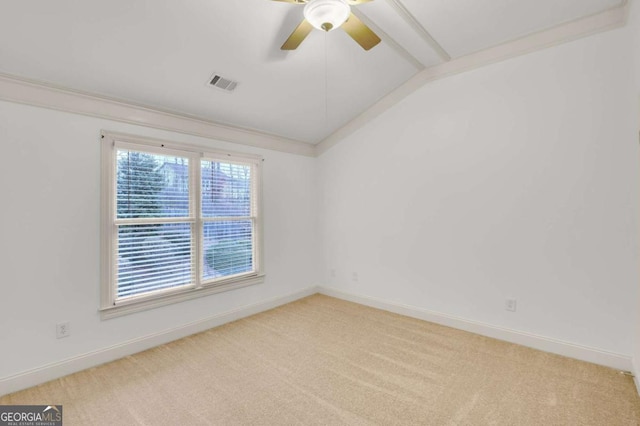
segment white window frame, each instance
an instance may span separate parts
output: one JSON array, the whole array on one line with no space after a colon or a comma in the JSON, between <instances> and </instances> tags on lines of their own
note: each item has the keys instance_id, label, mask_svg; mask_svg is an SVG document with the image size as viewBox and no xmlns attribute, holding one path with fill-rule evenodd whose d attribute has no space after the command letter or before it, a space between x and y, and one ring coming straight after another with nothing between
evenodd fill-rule
<instances>
[{"instance_id":1,"label":"white window frame","mask_svg":"<svg viewBox=\"0 0 640 426\"><path fill-rule=\"evenodd\" d=\"M263 160L261 156L211 150L203 147L104 131L101 134L101 303L99 311L102 319L107 319L213 294L264 282L262 204L262 164ZM190 285L167 289L120 300L116 298L117 274L117 254L115 249L117 244L116 205L115 201L117 168L116 152L119 147L139 151L188 157L191 164L189 176L191 215L184 223L193 223L192 257L195 281ZM202 280L201 268L203 260L202 231L205 221L201 214L200 186L201 182L201 160L225 161L250 164L252 168L252 208L251 219L253 223L254 272L215 280Z\"/></svg>"}]
</instances>

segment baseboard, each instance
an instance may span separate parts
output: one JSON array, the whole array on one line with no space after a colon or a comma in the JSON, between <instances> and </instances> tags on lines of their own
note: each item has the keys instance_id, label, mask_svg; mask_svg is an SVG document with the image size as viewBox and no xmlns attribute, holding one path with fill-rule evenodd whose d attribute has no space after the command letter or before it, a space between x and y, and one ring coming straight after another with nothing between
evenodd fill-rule
<instances>
[{"instance_id":1,"label":"baseboard","mask_svg":"<svg viewBox=\"0 0 640 426\"><path fill-rule=\"evenodd\" d=\"M637 389L640 395L640 382L637 377L640 372L631 357L533 334L491 325L424 309L414 306L391 302L382 299L348 293L333 288L312 286L300 291L248 305L224 312L181 326L73 357L0 379L0 396L14 392L112 361L218 326L280 306L317 293L439 324L561 355L633 373Z\"/></svg>"},{"instance_id":2,"label":"baseboard","mask_svg":"<svg viewBox=\"0 0 640 426\"><path fill-rule=\"evenodd\" d=\"M277 297L224 312L178 327L138 338L105 348L80 355L0 379L0 396L21 390L83 370L90 368L179 339L230 322L274 308L317 293L319 288L313 286L284 296Z\"/></svg>"},{"instance_id":3,"label":"baseboard","mask_svg":"<svg viewBox=\"0 0 640 426\"><path fill-rule=\"evenodd\" d=\"M391 302L373 297L358 295L331 288L320 286L317 291L322 294L395 313L471 332L482 335L552 353L609 367L624 371L631 371L635 372L631 357L601 350L530 333L500 327L428 310L414 306Z\"/></svg>"},{"instance_id":4,"label":"baseboard","mask_svg":"<svg viewBox=\"0 0 640 426\"><path fill-rule=\"evenodd\" d=\"M638 375L640 374L640 369L638 369L638 359L633 357L632 362L632 369L630 370L633 375L633 379L638 393L640 396L640 380Z\"/></svg>"}]
</instances>

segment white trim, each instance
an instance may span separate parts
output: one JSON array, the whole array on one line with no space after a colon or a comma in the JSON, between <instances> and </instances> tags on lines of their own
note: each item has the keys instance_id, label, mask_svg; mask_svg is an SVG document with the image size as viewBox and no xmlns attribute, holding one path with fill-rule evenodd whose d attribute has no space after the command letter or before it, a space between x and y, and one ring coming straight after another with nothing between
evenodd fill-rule
<instances>
[{"instance_id":1,"label":"white trim","mask_svg":"<svg viewBox=\"0 0 640 426\"><path fill-rule=\"evenodd\" d=\"M319 293L329 296L403 315L435 323L489 337L576 359L630 372L633 368L631 357L573 343L534 334L488 324L428 310L418 307L384 300L378 298L347 293L337 289L320 286Z\"/></svg>"},{"instance_id":2,"label":"white trim","mask_svg":"<svg viewBox=\"0 0 640 426\"><path fill-rule=\"evenodd\" d=\"M598 14L583 18L494 47L458 58L445 63L424 69L395 90L385 96L361 114L327 137L315 146L315 153L317 157L379 116L411 94L430 82L504 60L550 47L611 29L623 26L626 22L627 5L623 2L621 5Z\"/></svg>"},{"instance_id":3,"label":"white trim","mask_svg":"<svg viewBox=\"0 0 640 426\"><path fill-rule=\"evenodd\" d=\"M636 363L631 357L533 334L491 325L428 310L413 306L390 302L378 298L356 295L332 288L321 286L312 286L290 294L243 306L177 327L131 340L52 363L0 379L0 396L14 392L109 362L240 319L281 306L318 293L367 306L455 328L544 351L625 371L630 371L635 375L634 380L640 395L640 385Z\"/></svg>"},{"instance_id":4,"label":"white trim","mask_svg":"<svg viewBox=\"0 0 640 426\"><path fill-rule=\"evenodd\" d=\"M632 362L632 369L630 370L633 375L633 378L636 389L639 395L640 395L640 379L639 375L640 373L640 369L638 369L638 359L633 357Z\"/></svg>"},{"instance_id":5,"label":"white trim","mask_svg":"<svg viewBox=\"0 0 640 426\"><path fill-rule=\"evenodd\" d=\"M232 152L227 150L220 150L212 149L205 145L191 144L155 138L105 130L101 130L101 136L112 139L120 144L123 143L133 145L140 144L158 148L180 151L189 151L205 157L210 156L217 158L229 158L241 162L254 162L261 161L265 158L260 155L256 154Z\"/></svg>"},{"instance_id":6,"label":"white trim","mask_svg":"<svg viewBox=\"0 0 640 426\"><path fill-rule=\"evenodd\" d=\"M408 9L402 4L400 0L387 0L387 2L404 21L437 53L441 60L446 62L452 59L450 55L433 37Z\"/></svg>"},{"instance_id":7,"label":"white trim","mask_svg":"<svg viewBox=\"0 0 640 426\"><path fill-rule=\"evenodd\" d=\"M248 129L222 124L176 112L162 110L70 89L51 84L0 73L0 100L8 101L138 125L271 150L312 157L320 155L429 82L497 62L622 26L626 23L631 1L624 0L619 6L594 15L573 21L491 48L424 69L395 90L385 96L361 114L325 138L316 145ZM402 56L415 66L415 63L399 51Z\"/></svg>"},{"instance_id":8,"label":"white trim","mask_svg":"<svg viewBox=\"0 0 640 426\"><path fill-rule=\"evenodd\" d=\"M289 303L317 293L317 287L313 286L287 295L276 297L260 302L243 306L174 328L170 329L76 356L0 379L0 396L43 383L57 378L112 361L197 333Z\"/></svg>"},{"instance_id":9,"label":"white trim","mask_svg":"<svg viewBox=\"0 0 640 426\"><path fill-rule=\"evenodd\" d=\"M352 13L371 29L388 45L396 51L402 57L419 71L424 70L425 69L425 65L386 32L376 24L364 13L360 9L352 8Z\"/></svg>"},{"instance_id":10,"label":"white trim","mask_svg":"<svg viewBox=\"0 0 640 426\"><path fill-rule=\"evenodd\" d=\"M114 318L137 312L153 309L171 304L178 303L223 292L263 283L266 275L263 274L252 276L244 276L226 281L221 281L217 282L213 285L204 285L199 287L187 286L182 290L168 289L165 291L159 291L158 294L150 295L137 299L125 300L115 305L103 307L99 309L102 320Z\"/></svg>"},{"instance_id":11,"label":"white trim","mask_svg":"<svg viewBox=\"0 0 640 426\"><path fill-rule=\"evenodd\" d=\"M197 146L140 137L102 130L101 135L101 185L102 189L101 222L102 257L101 264L101 299L99 311L102 320L110 319L129 314L185 301L264 282L265 273L262 269L263 243L261 226L255 225L261 220L262 210L260 190L262 178L262 157L258 155L237 154L233 152L207 152L208 157L213 161L234 162L250 165L252 169L252 210L250 219L253 224L253 248L254 270L250 273L228 276L223 279L206 280L201 275L203 247L201 233L203 229L201 213L200 198L200 181L200 158L206 158L203 150ZM118 299L115 287L118 263L114 243L117 239L118 227L122 225L147 223L182 223L191 225L193 270L191 283L125 298ZM188 158L193 167L189 168L190 195L189 199L190 211L189 217L159 218L117 219L115 212L115 199L116 153L117 149L139 150ZM235 217L230 219L237 220L242 218Z\"/></svg>"},{"instance_id":12,"label":"white trim","mask_svg":"<svg viewBox=\"0 0 640 426\"><path fill-rule=\"evenodd\" d=\"M0 73L0 100L8 101L73 113L176 132L255 147L306 156L314 156L314 145L253 130L222 124L196 117L121 101L36 81L29 80Z\"/></svg>"}]
</instances>

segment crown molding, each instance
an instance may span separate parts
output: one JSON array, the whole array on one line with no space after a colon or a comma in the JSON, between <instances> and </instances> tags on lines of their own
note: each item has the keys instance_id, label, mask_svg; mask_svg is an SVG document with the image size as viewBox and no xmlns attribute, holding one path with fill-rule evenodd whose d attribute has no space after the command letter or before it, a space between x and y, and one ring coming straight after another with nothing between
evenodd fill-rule
<instances>
[{"instance_id":1,"label":"crown molding","mask_svg":"<svg viewBox=\"0 0 640 426\"><path fill-rule=\"evenodd\" d=\"M138 105L36 81L28 80L0 73L0 100L7 101L122 122L197 136L265 149L305 156L315 156L315 147L310 144L265 133L217 123L199 118Z\"/></svg>"},{"instance_id":2,"label":"crown molding","mask_svg":"<svg viewBox=\"0 0 640 426\"><path fill-rule=\"evenodd\" d=\"M522 55L554 46L604 31L624 26L627 22L631 1L623 0L619 6L597 14L576 20L503 44L449 61L420 71L402 85L382 98L368 109L315 145L262 132L218 123L189 115L166 111L71 89L0 73L0 100L13 102L138 125L265 149L312 157L320 155L428 83L433 81Z\"/></svg>"},{"instance_id":3,"label":"crown molding","mask_svg":"<svg viewBox=\"0 0 640 426\"><path fill-rule=\"evenodd\" d=\"M430 82L515 57L561 44L608 30L624 26L627 20L629 2L625 0L618 6L597 14L565 23L547 30L535 33L510 42L506 43L455 59L426 69L416 74L401 86L382 98L368 109L320 142L315 147L317 157L376 118L414 92Z\"/></svg>"}]
</instances>

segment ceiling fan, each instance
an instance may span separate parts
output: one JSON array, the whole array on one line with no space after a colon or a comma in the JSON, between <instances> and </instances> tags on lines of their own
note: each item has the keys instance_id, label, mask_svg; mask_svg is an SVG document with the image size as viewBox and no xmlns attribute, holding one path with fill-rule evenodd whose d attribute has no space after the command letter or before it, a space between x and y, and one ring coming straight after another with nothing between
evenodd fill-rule
<instances>
[{"instance_id":1,"label":"ceiling fan","mask_svg":"<svg viewBox=\"0 0 640 426\"><path fill-rule=\"evenodd\" d=\"M364 49L369 50L378 44L381 40L376 34L351 12L351 6L356 6L373 0L272 0L283 2L298 4L304 4L304 19L293 32L281 47L281 50L295 50L314 28L326 31L327 32L340 27Z\"/></svg>"}]
</instances>

